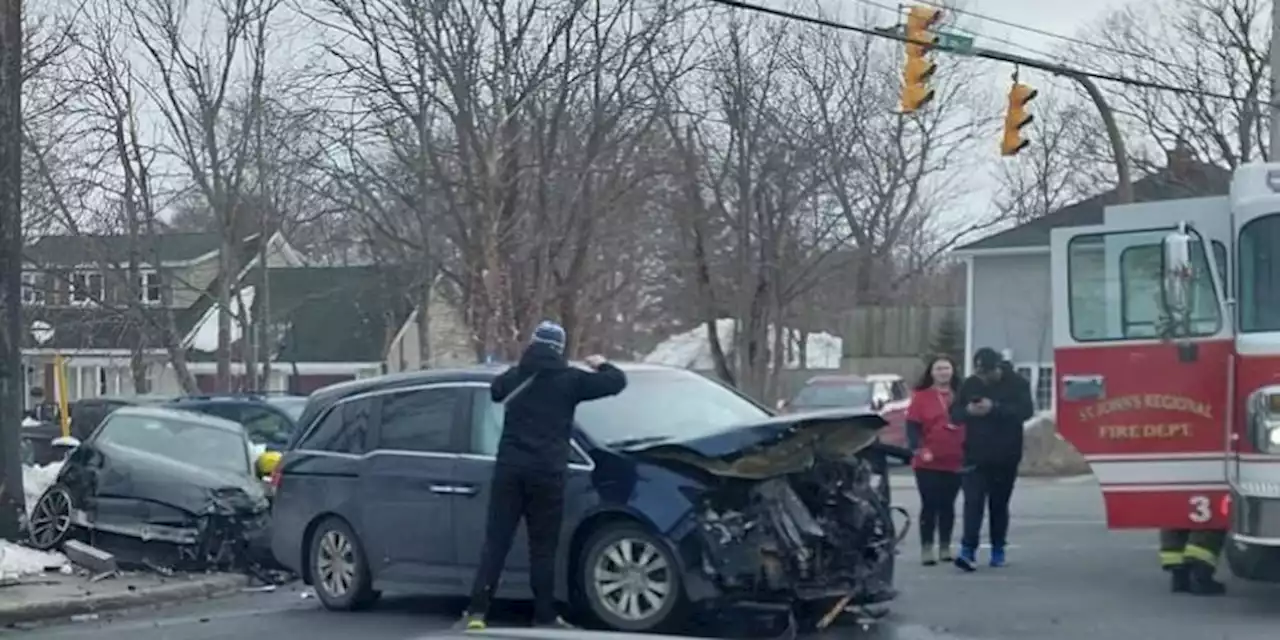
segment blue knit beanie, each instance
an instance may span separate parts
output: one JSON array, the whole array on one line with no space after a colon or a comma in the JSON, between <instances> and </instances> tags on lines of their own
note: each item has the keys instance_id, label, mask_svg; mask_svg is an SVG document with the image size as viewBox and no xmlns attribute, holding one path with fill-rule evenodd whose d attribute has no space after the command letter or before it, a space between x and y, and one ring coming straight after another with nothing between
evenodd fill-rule
<instances>
[{"instance_id":1,"label":"blue knit beanie","mask_svg":"<svg viewBox=\"0 0 1280 640\"><path fill-rule=\"evenodd\" d=\"M558 324L552 321L547 320L540 323L535 329L532 336L532 343L541 343L549 345L559 353L563 353L565 347L566 337L565 330Z\"/></svg>"}]
</instances>

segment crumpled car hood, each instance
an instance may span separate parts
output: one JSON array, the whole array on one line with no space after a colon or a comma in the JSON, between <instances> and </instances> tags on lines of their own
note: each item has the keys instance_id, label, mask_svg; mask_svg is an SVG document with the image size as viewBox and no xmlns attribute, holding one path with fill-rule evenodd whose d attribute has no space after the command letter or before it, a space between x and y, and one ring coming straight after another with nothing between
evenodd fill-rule
<instances>
[{"instance_id":1,"label":"crumpled car hood","mask_svg":"<svg viewBox=\"0 0 1280 640\"><path fill-rule=\"evenodd\" d=\"M801 472L811 467L817 458L842 459L853 455L874 443L878 433L887 423L880 414L863 409L838 409L782 415L762 422L733 427L709 435L683 440L663 442L625 450L631 455L652 460L670 460L686 463L718 476L754 480L761 480Z\"/></svg>"},{"instance_id":2,"label":"crumpled car hood","mask_svg":"<svg viewBox=\"0 0 1280 640\"><path fill-rule=\"evenodd\" d=\"M127 447L102 444L97 447L103 458L97 475L97 495L136 498L169 505L197 515L213 512L255 512L264 510L269 506L263 485L247 471L243 474L217 471L185 463L166 457Z\"/></svg>"}]
</instances>

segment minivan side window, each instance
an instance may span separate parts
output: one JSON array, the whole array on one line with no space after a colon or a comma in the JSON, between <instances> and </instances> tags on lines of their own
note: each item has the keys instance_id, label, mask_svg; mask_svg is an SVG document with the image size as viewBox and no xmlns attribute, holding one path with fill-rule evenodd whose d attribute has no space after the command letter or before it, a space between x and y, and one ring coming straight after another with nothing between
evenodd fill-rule
<instances>
[{"instance_id":1,"label":"minivan side window","mask_svg":"<svg viewBox=\"0 0 1280 640\"><path fill-rule=\"evenodd\" d=\"M456 419L469 398L464 387L437 387L400 392L383 396L381 414L378 449L421 452L454 452L453 435Z\"/></svg>"},{"instance_id":2,"label":"minivan side window","mask_svg":"<svg viewBox=\"0 0 1280 640\"><path fill-rule=\"evenodd\" d=\"M370 418L374 401L370 398L361 398L337 404L324 414L317 425L302 439L296 448L352 454L364 454L367 450L366 444Z\"/></svg>"}]
</instances>

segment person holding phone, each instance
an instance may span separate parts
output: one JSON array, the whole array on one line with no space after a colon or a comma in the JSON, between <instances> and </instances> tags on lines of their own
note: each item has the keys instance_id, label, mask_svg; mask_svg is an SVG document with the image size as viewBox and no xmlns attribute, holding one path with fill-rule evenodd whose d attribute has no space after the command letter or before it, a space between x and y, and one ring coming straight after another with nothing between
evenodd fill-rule
<instances>
[{"instance_id":1,"label":"person holding phone","mask_svg":"<svg viewBox=\"0 0 1280 640\"><path fill-rule=\"evenodd\" d=\"M963 465L964 428L951 419L950 407L959 385L953 362L947 356L937 356L932 359L913 391L906 417L906 428L909 447L913 451L912 462L921 502L919 521L922 561L925 566L934 566L939 561L952 562L951 543L955 520L955 504L961 485L960 471Z\"/></svg>"},{"instance_id":2,"label":"person holding phone","mask_svg":"<svg viewBox=\"0 0 1280 640\"><path fill-rule=\"evenodd\" d=\"M956 566L967 572L975 571L977 564L976 554L985 511L990 511L989 533L991 545L990 566L1000 567L1005 565L1010 502L1023 452L1024 423L1032 416L1034 408L1029 384L993 349L984 346L974 354L974 374L964 380L952 403L950 414L953 421L965 425L964 462L961 481L964 496L963 531L960 551L955 560Z\"/></svg>"}]
</instances>

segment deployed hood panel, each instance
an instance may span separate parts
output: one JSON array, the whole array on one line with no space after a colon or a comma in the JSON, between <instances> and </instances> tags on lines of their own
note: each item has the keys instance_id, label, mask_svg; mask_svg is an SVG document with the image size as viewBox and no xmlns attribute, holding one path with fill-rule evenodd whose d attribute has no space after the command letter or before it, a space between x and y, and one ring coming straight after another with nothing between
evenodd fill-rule
<instances>
[{"instance_id":1,"label":"deployed hood panel","mask_svg":"<svg viewBox=\"0 0 1280 640\"><path fill-rule=\"evenodd\" d=\"M754 480L762 480L803 471L811 467L817 458L840 459L850 457L875 442L879 430L888 424L879 414L862 410L829 410L779 416L763 422L735 427L709 435L676 442L669 441L627 451L635 456L655 460L671 460L691 465L718 476Z\"/></svg>"},{"instance_id":2,"label":"deployed hood panel","mask_svg":"<svg viewBox=\"0 0 1280 640\"><path fill-rule=\"evenodd\" d=\"M252 476L248 470L243 474L206 469L129 447L102 444L98 447L103 456L102 466L96 472L96 494L103 496L128 497L169 505L193 514L202 514L223 509L238 511L260 511L267 507L265 492L261 482Z\"/></svg>"}]
</instances>

